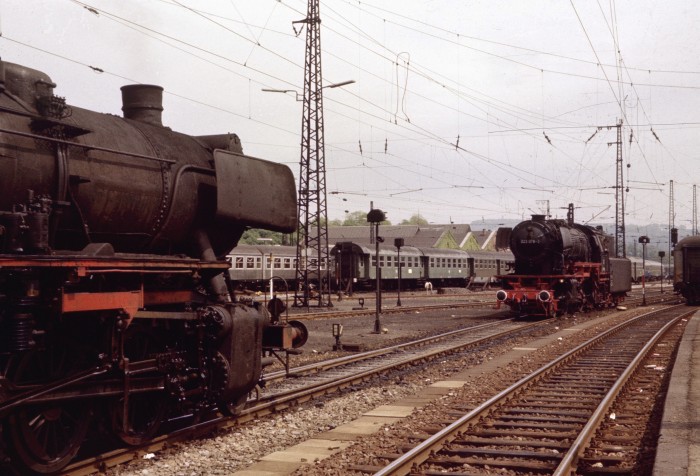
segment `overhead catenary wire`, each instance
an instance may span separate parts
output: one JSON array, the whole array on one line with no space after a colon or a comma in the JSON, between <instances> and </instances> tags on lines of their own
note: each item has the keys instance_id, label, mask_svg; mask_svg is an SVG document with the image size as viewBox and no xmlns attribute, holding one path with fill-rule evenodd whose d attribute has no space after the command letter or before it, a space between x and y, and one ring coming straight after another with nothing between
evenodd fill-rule
<instances>
[{"instance_id":1,"label":"overhead catenary wire","mask_svg":"<svg viewBox=\"0 0 700 476\"><path fill-rule=\"evenodd\" d=\"M409 136L406 134L415 135L420 140L419 144L427 145L437 141L445 146L455 150L456 134L447 139L446 134L432 127L427 123L419 124L418 128L414 127L406 123L402 124L399 122L396 127L391 128L379 126L377 121L381 120L381 114L365 114L368 112L368 108L358 98L358 104L356 104L351 108L354 112L352 115L353 120L356 121L360 113L367 123L371 122L376 131L383 130L392 132L388 135L383 133L382 141L385 143L383 145L391 149L391 144L395 141ZM469 145L469 140L465 139L465 135L460 134L460 143L457 145L465 148L467 156L465 157L470 157ZM254 33L254 29L259 27L248 28L249 37L255 40L261 38L260 34ZM549 174L543 175L535 173L538 176L537 183L544 183L540 181L548 181L552 178ZM457 82L454 89L456 93L455 97L460 97L460 93L462 92L462 84ZM341 109L333 108L339 111L339 116L343 116L343 111L348 105L341 102L335 103L342 108ZM518 160L513 161L509 160L503 161L501 167L509 167L513 164L517 164ZM588 135L584 137L577 138L577 134L571 134L570 137L574 140L578 140L582 145ZM552 140L555 137L551 136L552 128L548 126L546 128L546 133ZM411 61L412 75L417 71L412 68L421 66L412 61ZM512 169L514 177L518 178L522 174L516 169ZM248 81L256 80L254 76L249 75L244 71L242 76L248 76ZM537 133L542 141L546 143L546 139L541 134L541 127ZM327 21L324 26L337 26L334 22ZM497 107L495 102L483 103L488 105L488 107ZM485 171L488 173L489 168L485 167L479 167L480 171ZM463 111L469 112L469 108L465 108L464 110L460 109L459 113L461 117ZM284 132L287 134L296 134L296 131L290 130ZM495 109L493 109L492 114L486 117L495 118ZM269 121L262 121L263 125L274 125L269 123ZM504 118L500 118L492 122L496 124ZM251 114L240 114L240 117L247 117ZM366 142L366 138L359 137L364 142ZM278 78L284 80L286 75ZM234 70L238 68L238 66L229 69ZM538 118L542 118L542 114L538 114ZM257 119L254 114L251 119ZM293 84L295 81L287 81ZM484 106L484 110L487 110L487 106ZM497 162L492 164L498 166ZM215 62L219 63L222 62L218 60ZM502 159L502 157L495 156L498 158ZM206 56L206 54L202 54L201 56ZM98 65L98 67L103 67L102 65ZM246 64L245 60L242 64ZM333 100L328 101L333 103ZM507 189L507 186L502 189ZM566 129L562 129L561 130L566 131ZM474 162L472 159L467 159L470 160ZM248 43L253 45L254 43ZM110 68L104 68L108 70ZM276 79L272 81L278 81Z\"/></svg>"}]
</instances>

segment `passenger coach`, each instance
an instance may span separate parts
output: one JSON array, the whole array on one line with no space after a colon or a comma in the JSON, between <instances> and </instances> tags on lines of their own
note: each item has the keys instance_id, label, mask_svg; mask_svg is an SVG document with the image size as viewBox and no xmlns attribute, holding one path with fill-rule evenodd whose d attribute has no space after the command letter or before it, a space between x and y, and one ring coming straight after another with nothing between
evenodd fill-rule
<instances>
[{"instance_id":1,"label":"passenger coach","mask_svg":"<svg viewBox=\"0 0 700 476\"><path fill-rule=\"evenodd\" d=\"M674 258L674 290L685 297L688 305L693 305L700 304L700 236L692 236L681 239L675 246L673 252Z\"/></svg>"},{"instance_id":2,"label":"passenger coach","mask_svg":"<svg viewBox=\"0 0 700 476\"><path fill-rule=\"evenodd\" d=\"M380 245L378 256L380 273L384 289L394 289L398 288L399 272L399 261L401 265L401 288L406 289L422 288L427 281L435 287L449 286L456 287L463 287L477 284L484 285L494 282L497 275L506 272L513 261L513 255L509 252L471 251L404 246L398 251L396 247L388 245ZM335 260L340 286L347 291L358 290L370 290L376 288L376 247L362 245L351 242L339 242L331 251L331 255Z\"/></svg>"}]
</instances>

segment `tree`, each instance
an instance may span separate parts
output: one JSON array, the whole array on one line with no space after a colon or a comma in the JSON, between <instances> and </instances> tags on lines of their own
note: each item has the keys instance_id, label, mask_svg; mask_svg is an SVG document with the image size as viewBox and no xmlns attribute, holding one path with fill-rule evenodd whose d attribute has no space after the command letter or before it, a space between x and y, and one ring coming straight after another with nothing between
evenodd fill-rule
<instances>
[{"instance_id":1,"label":"tree","mask_svg":"<svg viewBox=\"0 0 700 476\"><path fill-rule=\"evenodd\" d=\"M428 225L428 221L419 214L413 214L408 220L405 219L399 224L404 225Z\"/></svg>"},{"instance_id":2,"label":"tree","mask_svg":"<svg viewBox=\"0 0 700 476\"><path fill-rule=\"evenodd\" d=\"M367 211L355 211L353 212L346 213L345 218L342 223L342 226L361 226L370 225L367 221ZM391 225L390 220L386 220L381 223L381 225Z\"/></svg>"},{"instance_id":3,"label":"tree","mask_svg":"<svg viewBox=\"0 0 700 476\"><path fill-rule=\"evenodd\" d=\"M366 219L367 212L363 211L353 211L355 212L346 213L345 218L342 223L342 226L356 226L367 225L368 223Z\"/></svg>"},{"instance_id":4,"label":"tree","mask_svg":"<svg viewBox=\"0 0 700 476\"><path fill-rule=\"evenodd\" d=\"M290 236L285 234L262 229L249 229L244 232L239 242L241 244L257 245L261 244L280 245L290 244Z\"/></svg>"}]
</instances>

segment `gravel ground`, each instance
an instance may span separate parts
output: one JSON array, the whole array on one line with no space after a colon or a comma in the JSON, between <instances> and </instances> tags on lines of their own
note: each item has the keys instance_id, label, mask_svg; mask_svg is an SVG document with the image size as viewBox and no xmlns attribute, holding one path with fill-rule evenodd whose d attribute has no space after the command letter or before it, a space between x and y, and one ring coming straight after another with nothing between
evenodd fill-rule
<instances>
[{"instance_id":1,"label":"gravel ground","mask_svg":"<svg viewBox=\"0 0 700 476\"><path fill-rule=\"evenodd\" d=\"M530 355L525 356L508 366L489 374L484 374L474 378L471 382L428 405L416 411L410 416L376 434L362 439L350 447L329 459L304 465L292 475L297 476L360 475L365 473L349 471L351 465L382 465L385 461L376 459L373 455L400 453L399 447L406 445L409 437L419 432L421 428L434 427L436 422L455 419L450 413L455 407L472 408L483 402L486 398L506 388L559 355L577 346L598 333L629 318L647 311L647 309L629 311L616 315L586 330L579 332L564 340L559 341ZM512 347L512 342L499 347L495 352L506 351ZM511 474L496 471L492 474Z\"/></svg>"},{"instance_id":2,"label":"gravel ground","mask_svg":"<svg viewBox=\"0 0 700 476\"><path fill-rule=\"evenodd\" d=\"M458 361L445 360L439 364L423 368L419 372L392 377L373 387L368 385L312 401L284 412L247 423L237 428L207 438L174 445L151 458L135 461L107 472L109 476L163 475L170 476L224 475L243 469L267 454L284 449L357 418L369 410L414 394L418 390L436 381L445 379L459 370L476 365L518 345L518 341L511 341L484 352L476 352ZM525 358L514 368L481 377L463 389L452 392L434 405L430 405L385 431L366 438L330 459L306 466L296 473L321 475L348 474L348 464L372 464L372 460L365 455L390 447L407 431L420 427L421 415L431 415L444 409L444 399L460 397L474 404L519 378L520 373L537 366L540 359ZM306 347L306 359L323 358L324 354L338 355L330 350L334 341L330 335L330 327L333 322L341 322L345 326L344 341L356 339L370 346L416 336L454 328L472 310L456 309L438 317L438 313L421 313L410 319L397 315L382 316L382 326L388 329L387 334L373 335L374 317L336 319L308 321L311 337ZM576 324L576 317L553 322L551 330ZM552 352L561 352L563 344L559 344L541 357L547 360ZM480 310L477 315L491 314L493 310ZM567 346L580 339L567 339ZM295 356L294 365L298 364L301 356ZM327 336L322 338L324 328Z\"/></svg>"}]
</instances>

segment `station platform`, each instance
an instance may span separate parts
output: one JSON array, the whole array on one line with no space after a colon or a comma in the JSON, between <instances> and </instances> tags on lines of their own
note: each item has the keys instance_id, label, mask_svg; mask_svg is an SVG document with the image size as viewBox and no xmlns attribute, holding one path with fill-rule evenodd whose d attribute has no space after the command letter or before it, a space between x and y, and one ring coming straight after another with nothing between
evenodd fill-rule
<instances>
[{"instance_id":1,"label":"station platform","mask_svg":"<svg viewBox=\"0 0 700 476\"><path fill-rule=\"evenodd\" d=\"M673 370L664 407L664 411L653 472L653 476L700 476L700 309L691 318L684 333Z\"/></svg>"}]
</instances>

